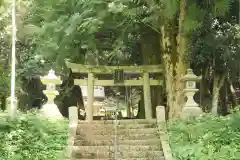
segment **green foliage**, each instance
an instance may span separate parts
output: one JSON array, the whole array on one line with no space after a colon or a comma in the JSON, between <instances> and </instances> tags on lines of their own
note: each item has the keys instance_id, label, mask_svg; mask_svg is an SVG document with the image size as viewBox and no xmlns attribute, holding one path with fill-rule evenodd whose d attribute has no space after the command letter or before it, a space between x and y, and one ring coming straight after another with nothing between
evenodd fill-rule
<instances>
[{"instance_id":1,"label":"green foliage","mask_svg":"<svg viewBox=\"0 0 240 160\"><path fill-rule=\"evenodd\" d=\"M48 160L46 159L53 160L59 160L59 158L62 154L67 141L67 125L66 121L62 120L55 122L47 120L40 116L39 112L29 112L26 114L20 112L14 120L11 120L4 117L0 117L0 159L3 160Z\"/></svg>"},{"instance_id":2,"label":"green foliage","mask_svg":"<svg viewBox=\"0 0 240 160\"><path fill-rule=\"evenodd\" d=\"M4 67L0 66L0 97L5 96L3 97L7 96L10 90L10 71L5 69Z\"/></svg>"},{"instance_id":3,"label":"green foliage","mask_svg":"<svg viewBox=\"0 0 240 160\"><path fill-rule=\"evenodd\" d=\"M171 148L173 149L174 155L176 159L183 160L234 160L240 158L240 127L239 123L240 119L240 112L238 111L229 116L225 117L214 117L210 115L205 115L199 118L189 121L180 121L171 123L169 128L170 134Z\"/></svg>"},{"instance_id":4,"label":"green foliage","mask_svg":"<svg viewBox=\"0 0 240 160\"><path fill-rule=\"evenodd\" d=\"M162 6L160 5L164 6L161 8L163 13L163 16L167 18L173 18L175 15L176 17L176 15L179 10L179 0L160 0L160 1L159 5Z\"/></svg>"},{"instance_id":5,"label":"green foliage","mask_svg":"<svg viewBox=\"0 0 240 160\"><path fill-rule=\"evenodd\" d=\"M29 9L30 13L24 23L26 24L25 29L29 39L35 44L34 54L42 55L49 60L56 61L58 65L64 66L64 60L67 59L79 63L85 63L98 64L97 62L104 64L128 59L132 60L136 59L136 48L134 51L133 40L135 45L139 42L140 36L153 31L159 33L160 26L168 19L175 20L179 15L179 0L167 0L153 1L149 0L143 1L138 0L110 1L87 0L77 1L76 0L70 1L63 0L63 1L52 0L52 1L33 0ZM224 0L211 4L207 1L199 2L187 0L185 23L184 29L189 32L200 27L206 14L213 8L219 12L225 14L229 7L229 3L233 0L227 0L227 2L223 3ZM172 27L177 29L177 25ZM217 16L216 12L213 16Z\"/></svg>"},{"instance_id":6,"label":"green foliage","mask_svg":"<svg viewBox=\"0 0 240 160\"><path fill-rule=\"evenodd\" d=\"M116 13L113 14L110 7L107 2L97 0L91 1L86 0L84 1L48 1L34 0L32 5L31 12L26 23L28 23L28 27L33 28L34 36L34 42L37 46L34 53L38 55L44 55L45 58L56 61L58 65L64 66L63 63L66 58L78 63L84 63L84 59L88 56L94 57L104 55L114 49L116 38L121 35L114 33L109 36L113 36L111 40L107 42L109 45L103 50L101 45L106 46L105 44L106 40L101 39L96 36L99 33L103 34L112 30L117 31L117 29L128 22L123 19L120 14ZM31 33L28 34L32 37Z\"/></svg>"},{"instance_id":7,"label":"green foliage","mask_svg":"<svg viewBox=\"0 0 240 160\"><path fill-rule=\"evenodd\" d=\"M202 68L208 66L213 66L214 71L231 71L232 76L237 73L240 67L238 63L240 56L240 40L238 36L240 31L239 25L229 23L229 22L216 19L211 19L205 22L204 26L200 29L195 31L191 39L190 47L189 47L191 54L189 58L192 63L193 63L195 68Z\"/></svg>"}]
</instances>

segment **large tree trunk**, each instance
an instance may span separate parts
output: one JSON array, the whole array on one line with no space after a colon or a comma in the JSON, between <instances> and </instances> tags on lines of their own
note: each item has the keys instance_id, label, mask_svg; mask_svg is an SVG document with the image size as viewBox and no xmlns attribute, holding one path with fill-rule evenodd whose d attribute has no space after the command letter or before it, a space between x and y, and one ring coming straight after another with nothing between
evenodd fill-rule
<instances>
[{"instance_id":1,"label":"large tree trunk","mask_svg":"<svg viewBox=\"0 0 240 160\"><path fill-rule=\"evenodd\" d=\"M218 108L219 96L219 92L224 83L226 75L224 74L215 74L213 82L213 89L212 96L213 94L212 101L212 108L211 112L213 115L217 115L218 113Z\"/></svg>"},{"instance_id":2,"label":"large tree trunk","mask_svg":"<svg viewBox=\"0 0 240 160\"><path fill-rule=\"evenodd\" d=\"M183 56L172 51L167 51L170 46L175 46L169 41L169 37L163 35L167 32L164 28L162 28L163 40L164 47L165 49L163 58L163 62L165 70L166 91L167 93L167 102L169 109L169 118L179 117L184 103L184 99L183 94L184 84L181 80L182 77L185 73L186 69L186 65L182 62L180 57L177 61L177 56Z\"/></svg>"},{"instance_id":3,"label":"large tree trunk","mask_svg":"<svg viewBox=\"0 0 240 160\"><path fill-rule=\"evenodd\" d=\"M183 76L187 73L186 72L188 65L186 61L185 60L187 48L187 38L186 34L187 34L184 28L184 22L186 17L187 5L187 0L180 0L180 5L179 24L179 28L177 40L178 44L178 61L177 61L175 70L176 74L175 80L176 84L176 100L175 104L177 116L180 113L185 102L184 100L184 96L183 91L185 87L184 83L182 81ZM174 117L174 114L173 115Z\"/></svg>"},{"instance_id":4,"label":"large tree trunk","mask_svg":"<svg viewBox=\"0 0 240 160\"><path fill-rule=\"evenodd\" d=\"M162 36L161 40L161 44L163 52L163 62L165 70L166 89L167 93L167 101L169 109L169 118L179 118L184 104L184 96L183 94L184 84L181 80L184 75L185 75L187 67L187 65L184 61L185 55L186 57L187 39L186 34L184 30L184 22L186 14L186 0L181 0L180 3L180 12L179 16L178 25L177 26L176 21L167 22L167 24L165 21L165 25L161 27L161 32ZM176 28L173 28L176 26L180 27L179 28L178 33L175 32Z\"/></svg>"},{"instance_id":5,"label":"large tree trunk","mask_svg":"<svg viewBox=\"0 0 240 160\"><path fill-rule=\"evenodd\" d=\"M144 98L143 94L141 94L141 98L138 104L138 112L136 118L139 119L145 119L145 115L144 102Z\"/></svg>"},{"instance_id":6,"label":"large tree trunk","mask_svg":"<svg viewBox=\"0 0 240 160\"><path fill-rule=\"evenodd\" d=\"M237 106L238 104L237 98L236 91L231 80L228 78L227 79L227 84L230 92L231 102L233 107Z\"/></svg>"},{"instance_id":7,"label":"large tree trunk","mask_svg":"<svg viewBox=\"0 0 240 160\"><path fill-rule=\"evenodd\" d=\"M166 85L167 97L167 101L169 109L169 118L179 118L184 104L184 96L183 94L184 84L181 80L181 79L185 72L185 70L184 66L181 66L181 68L178 68L177 65L174 69L173 66L168 60L166 55L164 58L165 66L165 73ZM177 72L175 76L173 76L173 73L177 71L178 73ZM180 65L180 63L176 63L178 64L179 67Z\"/></svg>"},{"instance_id":8,"label":"large tree trunk","mask_svg":"<svg viewBox=\"0 0 240 160\"><path fill-rule=\"evenodd\" d=\"M229 112L228 93L228 84L226 80L225 83L224 83L222 88L220 90L220 105L221 107L220 114L224 116L228 114Z\"/></svg>"},{"instance_id":9,"label":"large tree trunk","mask_svg":"<svg viewBox=\"0 0 240 160\"><path fill-rule=\"evenodd\" d=\"M163 105L163 100L164 96L163 98L162 93L163 92L162 87L158 86L153 86L152 88L151 86L151 91L152 105L153 113L152 111L153 115L153 118L156 118L156 107L159 106L163 106L164 104Z\"/></svg>"},{"instance_id":10,"label":"large tree trunk","mask_svg":"<svg viewBox=\"0 0 240 160\"><path fill-rule=\"evenodd\" d=\"M202 78L200 84L200 107L202 108L203 112L210 112L212 107L212 102L211 104L212 99L212 95L211 92L209 88L210 83L208 79L209 79L209 68L204 68L202 71Z\"/></svg>"},{"instance_id":11,"label":"large tree trunk","mask_svg":"<svg viewBox=\"0 0 240 160\"><path fill-rule=\"evenodd\" d=\"M6 98L7 97L4 96L0 97L1 103L1 110L5 110L6 108L5 109L6 105Z\"/></svg>"},{"instance_id":12,"label":"large tree trunk","mask_svg":"<svg viewBox=\"0 0 240 160\"><path fill-rule=\"evenodd\" d=\"M142 35L142 40L140 44L141 57L141 61L143 65L158 64L162 63L161 62L160 55L156 54L159 53L159 43L156 44L156 43L159 38L155 31L150 30L147 35ZM160 91L160 87L152 86L151 88L151 92L152 110L152 117L154 118L156 115L156 105L159 105L159 99L161 99L160 95L161 89ZM143 113L144 111L144 106L140 106L142 108L140 109ZM142 98L141 101L145 100L144 99L142 94ZM139 104L144 105L144 101ZM148 35L150 34L151 36ZM139 114L141 114L140 112ZM143 92L142 93L143 95Z\"/></svg>"}]
</instances>

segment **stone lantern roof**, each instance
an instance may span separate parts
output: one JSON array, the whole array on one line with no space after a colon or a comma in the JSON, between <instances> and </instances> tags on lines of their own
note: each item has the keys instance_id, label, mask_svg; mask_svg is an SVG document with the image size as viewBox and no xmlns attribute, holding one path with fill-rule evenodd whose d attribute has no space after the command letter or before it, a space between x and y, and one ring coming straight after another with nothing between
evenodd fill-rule
<instances>
[{"instance_id":1,"label":"stone lantern roof","mask_svg":"<svg viewBox=\"0 0 240 160\"><path fill-rule=\"evenodd\" d=\"M187 74L181 79L184 81L197 81L201 80L202 77L201 76L197 76L194 74L192 69L187 69Z\"/></svg>"},{"instance_id":2,"label":"stone lantern roof","mask_svg":"<svg viewBox=\"0 0 240 160\"><path fill-rule=\"evenodd\" d=\"M47 84L51 83L52 84L62 84L62 82L59 76L58 78L55 74L55 71L51 69L48 74L48 75L41 77L40 78L41 82L46 85Z\"/></svg>"}]
</instances>

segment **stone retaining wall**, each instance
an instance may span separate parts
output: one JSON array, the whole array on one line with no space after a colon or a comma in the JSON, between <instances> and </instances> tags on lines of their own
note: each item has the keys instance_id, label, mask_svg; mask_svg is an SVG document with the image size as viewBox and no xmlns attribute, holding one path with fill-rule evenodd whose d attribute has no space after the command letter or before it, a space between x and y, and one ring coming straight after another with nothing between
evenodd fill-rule
<instances>
[{"instance_id":1,"label":"stone retaining wall","mask_svg":"<svg viewBox=\"0 0 240 160\"><path fill-rule=\"evenodd\" d=\"M165 159L166 160L173 160L172 152L169 144L169 137L167 131L166 121L165 116L165 107L163 106L157 106L156 109L157 119L158 131L160 138Z\"/></svg>"},{"instance_id":2,"label":"stone retaining wall","mask_svg":"<svg viewBox=\"0 0 240 160\"><path fill-rule=\"evenodd\" d=\"M65 153L65 158L70 160L72 159L72 155L74 143L74 138L75 140L76 133L78 122L78 114L77 107L72 106L74 107L69 107L69 123L68 134L68 138L67 145Z\"/></svg>"}]
</instances>

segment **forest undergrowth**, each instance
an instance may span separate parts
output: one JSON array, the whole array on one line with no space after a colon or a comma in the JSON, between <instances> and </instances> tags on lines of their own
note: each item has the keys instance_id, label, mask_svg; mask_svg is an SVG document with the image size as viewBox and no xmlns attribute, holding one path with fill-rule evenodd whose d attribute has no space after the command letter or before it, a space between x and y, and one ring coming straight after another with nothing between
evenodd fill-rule
<instances>
[{"instance_id":1,"label":"forest undergrowth","mask_svg":"<svg viewBox=\"0 0 240 160\"><path fill-rule=\"evenodd\" d=\"M182 121L177 121L169 123L170 144L175 158L178 160L239 160L240 158L240 110L238 109L231 114L227 116L218 116L218 117L206 114L202 116L195 119Z\"/></svg>"}]
</instances>

